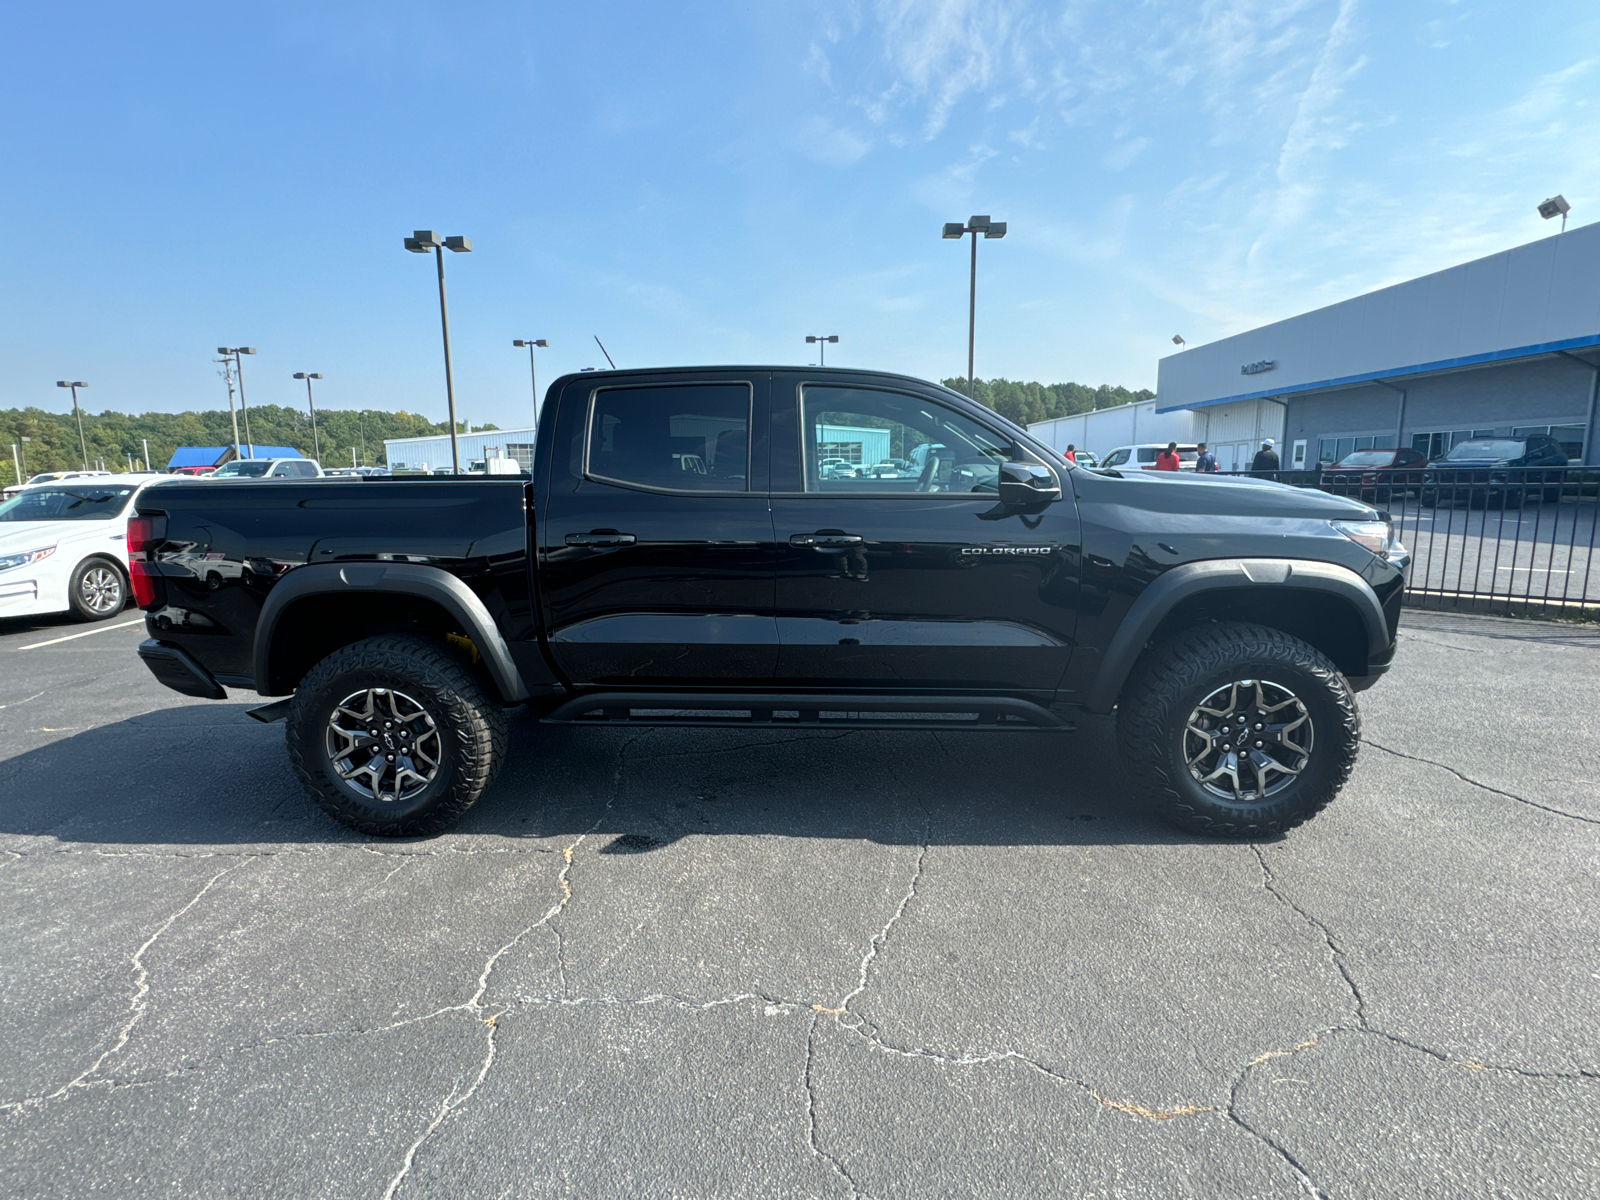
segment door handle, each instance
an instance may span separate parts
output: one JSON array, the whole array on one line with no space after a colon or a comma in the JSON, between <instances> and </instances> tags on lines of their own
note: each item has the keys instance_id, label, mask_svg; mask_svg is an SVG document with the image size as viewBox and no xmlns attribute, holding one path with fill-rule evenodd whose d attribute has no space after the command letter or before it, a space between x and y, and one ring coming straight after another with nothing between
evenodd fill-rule
<instances>
[{"instance_id":1,"label":"door handle","mask_svg":"<svg viewBox=\"0 0 1600 1200\"><path fill-rule=\"evenodd\" d=\"M610 547L634 545L637 539L635 535L622 533L597 531L590 533L570 533L565 536L565 544L569 546L582 547Z\"/></svg>"},{"instance_id":2,"label":"door handle","mask_svg":"<svg viewBox=\"0 0 1600 1200\"><path fill-rule=\"evenodd\" d=\"M790 545L797 547L811 547L820 549L839 548L861 545L865 539L859 535L819 533L817 534L794 534L789 539Z\"/></svg>"}]
</instances>

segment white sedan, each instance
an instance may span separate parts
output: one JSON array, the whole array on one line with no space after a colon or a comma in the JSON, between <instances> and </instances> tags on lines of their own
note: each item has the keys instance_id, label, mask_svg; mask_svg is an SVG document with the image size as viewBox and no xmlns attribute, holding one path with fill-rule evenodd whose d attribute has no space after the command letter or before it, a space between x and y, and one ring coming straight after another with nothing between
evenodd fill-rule
<instances>
[{"instance_id":1,"label":"white sedan","mask_svg":"<svg viewBox=\"0 0 1600 1200\"><path fill-rule=\"evenodd\" d=\"M125 607L129 594L126 525L136 495L146 484L171 477L149 473L60 480L28 486L0 504L0 618L70 611L85 621L113 617Z\"/></svg>"}]
</instances>

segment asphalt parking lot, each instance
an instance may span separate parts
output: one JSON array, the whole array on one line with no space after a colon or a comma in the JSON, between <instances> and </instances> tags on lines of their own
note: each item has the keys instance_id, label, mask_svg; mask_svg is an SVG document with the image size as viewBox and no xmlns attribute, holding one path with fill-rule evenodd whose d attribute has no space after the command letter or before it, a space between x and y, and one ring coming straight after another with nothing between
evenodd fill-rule
<instances>
[{"instance_id":1,"label":"asphalt parking lot","mask_svg":"<svg viewBox=\"0 0 1600 1200\"><path fill-rule=\"evenodd\" d=\"M1574 1197L1600 1194L1600 628L1408 612L1397 669L1362 699L1366 745L1351 786L1318 820L1275 843L1219 843L1179 835L1131 802L1104 721L1069 735L552 729L517 721L514 757L489 795L448 835L412 843L360 840L313 809L289 774L281 728L245 719L246 700L195 702L160 688L131 653L142 630L14 621L0 628L0 1104L0 1196L588 1196Z\"/></svg>"}]
</instances>

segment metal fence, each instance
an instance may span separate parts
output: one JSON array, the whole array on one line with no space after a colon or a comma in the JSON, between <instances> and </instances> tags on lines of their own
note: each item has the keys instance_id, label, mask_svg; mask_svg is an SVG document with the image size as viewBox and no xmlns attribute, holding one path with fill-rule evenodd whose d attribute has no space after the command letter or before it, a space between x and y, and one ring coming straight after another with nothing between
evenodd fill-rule
<instances>
[{"instance_id":1,"label":"metal fence","mask_svg":"<svg viewBox=\"0 0 1600 1200\"><path fill-rule=\"evenodd\" d=\"M1396 471L1284 471L1269 473L1234 472L1360 498L1388 511L1413 559L1405 602L1415 607L1532 615L1600 617L1600 562L1596 562L1597 515L1600 511L1600 467L1445 467L1435 464L1426 468Z\"/></svg>"}]
</instances>

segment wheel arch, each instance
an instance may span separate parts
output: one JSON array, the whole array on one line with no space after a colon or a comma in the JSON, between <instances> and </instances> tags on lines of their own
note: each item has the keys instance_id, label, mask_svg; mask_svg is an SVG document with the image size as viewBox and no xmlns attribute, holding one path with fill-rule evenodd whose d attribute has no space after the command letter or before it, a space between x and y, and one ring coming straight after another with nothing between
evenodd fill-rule
<instances>
[{"instance_id":1,"label":"wheel arch","mask_svg":"<svg viewBox=\"0 0 1600 1200\"><path fill-rule=\"evenodd\" d=\"M1337 564L1292 559L1238 559L1190 563L1170 569L1151 583L1132 605L1107 650L1085 706L1092 712L1110 712L1146 646L1194 624L1219 620L1243 620L1281 630L1319 649L1348 677L1367 675L1369 663L1380 659L1391 641L1382 605L1371 586L1352 570Z\"/></svg>"},{"instance_id":2,"label":"wheel arch","mask_svg":"<svg viewBox=\"0 0 1600 1200\"><path fill-rule=\"evenodd\" d=\"M483 602L463 581L440 568L417 564L363 563L355 564L312 564L287 573L267 594L256 628L252 659L257 692L263 695L288 695L313 665L337 649L376 634L403 630L443 638L453 633L471 640L486 674L503 701L515 703L527 699L528 689L495 622Z\"/></svg>"}]
</instances>

